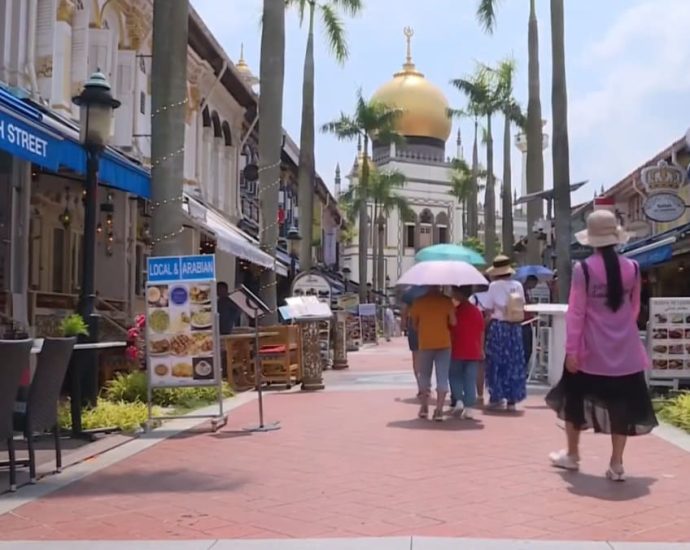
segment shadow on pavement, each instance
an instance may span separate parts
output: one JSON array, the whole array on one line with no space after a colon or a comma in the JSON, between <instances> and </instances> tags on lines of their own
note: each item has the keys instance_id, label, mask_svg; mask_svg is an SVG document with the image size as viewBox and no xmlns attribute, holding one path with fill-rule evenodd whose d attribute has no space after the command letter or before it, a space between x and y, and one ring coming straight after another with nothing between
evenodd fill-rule
<instances>
[{"instance_id":1,"label":"shadow on pavement","mask_svg":"<svg viewBox=\"0 0 690 550\"><path fill-rule=\"evenodd\" d=\"M387 427L417 430L455 431L467 431L480 430L484 429L484 425L479 420L468 420L448 419L443 422L435 422L430 420L418 419L414 419L394 421L387 424Z\"/></svg>"},{"instance_id":2,"label":"shadow on pavement","mask_svg":"<svg viewBox=\"0 0 690 550\"><path fill-rule=\"evenodd\" d=\"M84 479L74 486L44 497L48 500L54 496L61 498L82 498L86 496L117 495L130 495L164 493L200 493L227 492L236 490L246 485L246 479L232 478L232 474L214 475L196 473L187 469L179 469L136 471L128 469L120 472L100 472L96 475Z\"/></svg>"},{"instance_id":3,"label":"shadow on pavement","mask_svg":"<svg viewBox=\"0 0 690 550\"><path fill-rule=\"evenodd\" d=\"M488 416L498 417L517 418L522 418L525 414L525 410L509 411L497 409L490 409L486 408L481 411L481 415Z\"/></svg>"},{"instance_id":4,"label":"shadow on pavement","mask_svg":"<svg viewBox=\"0 0 690 550\"><path fill-rule=\"evenodd\" d=\"M249 436L253 435L252 432L243 430L229 430L227 431L220 431L212 434L212 437L222 440L223 439L231 439Z\"/></svg>"},{"instance_id":5,"label":"shadow on pavement","mask_svg":"<svg viewBox=\"0 0 690 550\"><path fill-rule=\"evenodd\" d=\"M657 482L657 478L645 477L630 477L624 482L613 482L602 476L572 472L557 472L569 486L567 490L572 494L580 496L586 496L602 500L611 501L626 501L639 499L650 494L650 487Z\"/></svg>"}]
</instances>

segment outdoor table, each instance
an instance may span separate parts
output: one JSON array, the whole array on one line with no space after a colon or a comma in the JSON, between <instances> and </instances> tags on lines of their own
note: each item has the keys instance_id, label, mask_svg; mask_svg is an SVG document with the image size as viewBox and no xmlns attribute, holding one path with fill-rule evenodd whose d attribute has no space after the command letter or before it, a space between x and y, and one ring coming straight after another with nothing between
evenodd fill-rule
<instances>
[{"instance_id":1,"label":"outdoor table","mask_svg":"<svg viewBox=\"0 0 690 550\"><path fill-rule=\"evenodd\" d=\"M82 399L82 393L83 361L75 360L78 356L79 352L96 352L109 349L123 348L127 346L127 342L98 342L94 343L81 343L75 344L73 356L70 362L70 388L69 392L70 400L70 410L72 426L71 435L78 438L91 438L95 434L112 430L105 429L84 431L82 427L81 411L83 406ZM32 354L37 354L41 351L43 343L43 339L35 339L32 349Z\"/></svg>"}]
</instances>

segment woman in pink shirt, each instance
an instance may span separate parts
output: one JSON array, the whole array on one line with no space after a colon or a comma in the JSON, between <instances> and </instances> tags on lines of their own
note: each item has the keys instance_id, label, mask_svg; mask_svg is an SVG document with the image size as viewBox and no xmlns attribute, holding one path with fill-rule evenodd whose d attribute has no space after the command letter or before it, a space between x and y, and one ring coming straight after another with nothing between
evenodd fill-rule
<instances>
[{"instance_id":1,"label":"woman in pink shirt","mask_svg":"<svg viewBox=\"0 0 690 550\"><path fill-rule=\"evenodd\" d=\"M636 322L639 314L641 281L638 264L617 254L616 247L627 240L627 236L618 223L614 214L606 210L597 210L588 216L586 229L575 236L581 244L594 248L594 254L574 268L566 320L567 330L565 369L562 379L546 398L548 404L566 424L567 450L550 454L552 466L574 471L579 469L579 437L582 430L593 428L596 433L612 434L612 453L606 477L615 481L624 481L623 455L627 437L648 434L657 424L644 373L650 363L639 335Z\"/></svg>"}]
</instances>

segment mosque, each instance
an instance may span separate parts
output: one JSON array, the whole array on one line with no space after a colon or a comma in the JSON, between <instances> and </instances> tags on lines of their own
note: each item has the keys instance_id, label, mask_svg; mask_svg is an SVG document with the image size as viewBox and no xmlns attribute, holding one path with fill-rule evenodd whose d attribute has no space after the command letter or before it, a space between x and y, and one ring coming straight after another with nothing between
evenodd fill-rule
<instances>
[{"instance_id":1,"label":"mosque","mask_svg":"<svg viewBox=\"0 0 690 550\"><path fill-rule=\"evenodd\" d=\"M394 286L402 274L413 265L416 252L426 246L442 243L462 243L464 236L463 218L465 219L462 204L451 193L452 158L446 154L446 146L452 131L452 121L448 116L449 102L440 89L424 77L413 61L411 51L412 29L406 28L404 32L407 43L407 56L401 70L396 73L372 95L371 99L403 110L396 123L396 131L406 138L403 145L373 143L371 165L375 170L387 172L399 171L406 176L406 184L396 193L405 198L413 213L406 218L394 209L383 221L384 229L377 245L384 257L382 273L378 278L388 287ZM349 270L351 280L360 282L358 264L358 241L356 237L351 242L342 244L341 265ZM345 175L351 185L357 185L364 154L359 146L351 171ZM526 235L526 218L519 209L515 209L514 222L515 241ZM372 283L373 263L373 241L377 232L370 222L367 279ZM500 239L501 225L500 179L496 178L497 202L496 231ZM458 129L454 158L464 158L461 135ZM340 168L336 170L335 190L337 195L342 193ZM483 241L483 206L479 206L479 236ZM369 221L373 216L373 204L369 204ZM480 203L484 196L480 191Z\"/></svg>"}]
</instances>

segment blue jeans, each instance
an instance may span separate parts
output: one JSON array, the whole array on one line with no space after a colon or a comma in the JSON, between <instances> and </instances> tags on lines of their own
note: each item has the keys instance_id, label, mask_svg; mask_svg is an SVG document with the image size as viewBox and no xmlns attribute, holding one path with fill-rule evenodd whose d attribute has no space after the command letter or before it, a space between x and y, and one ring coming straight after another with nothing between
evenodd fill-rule
<instances>
[{"instance_id":1,"label":"blue jeans","mask_svg":"<svg viewBox=\"0 0 690 550\"><path fill-rule=\"evenodd\" d=\"M477 391L476 387L477 381L477 373L479 365L478 361L473 361L457 360L453 359L450 364L449 379L451 391L451 401L455 403L461 400L465 407L473 407L477 399Z\"/></svg>"},{"instance_id":2,"label":"blue jeans","mask_svg":"<svg viewBox=\"0 0 690 550\"><path fill-rule=\"evenodd\" d=\"M431 388L431 378L435 365L435 370L437 386L437 392L447 392L449 387L449 376L450 358L451 352L450 348L442 348L444 349L418 350L418 365L419 387L421 391L429 391Z\"/></svg>"}]
</instances>

